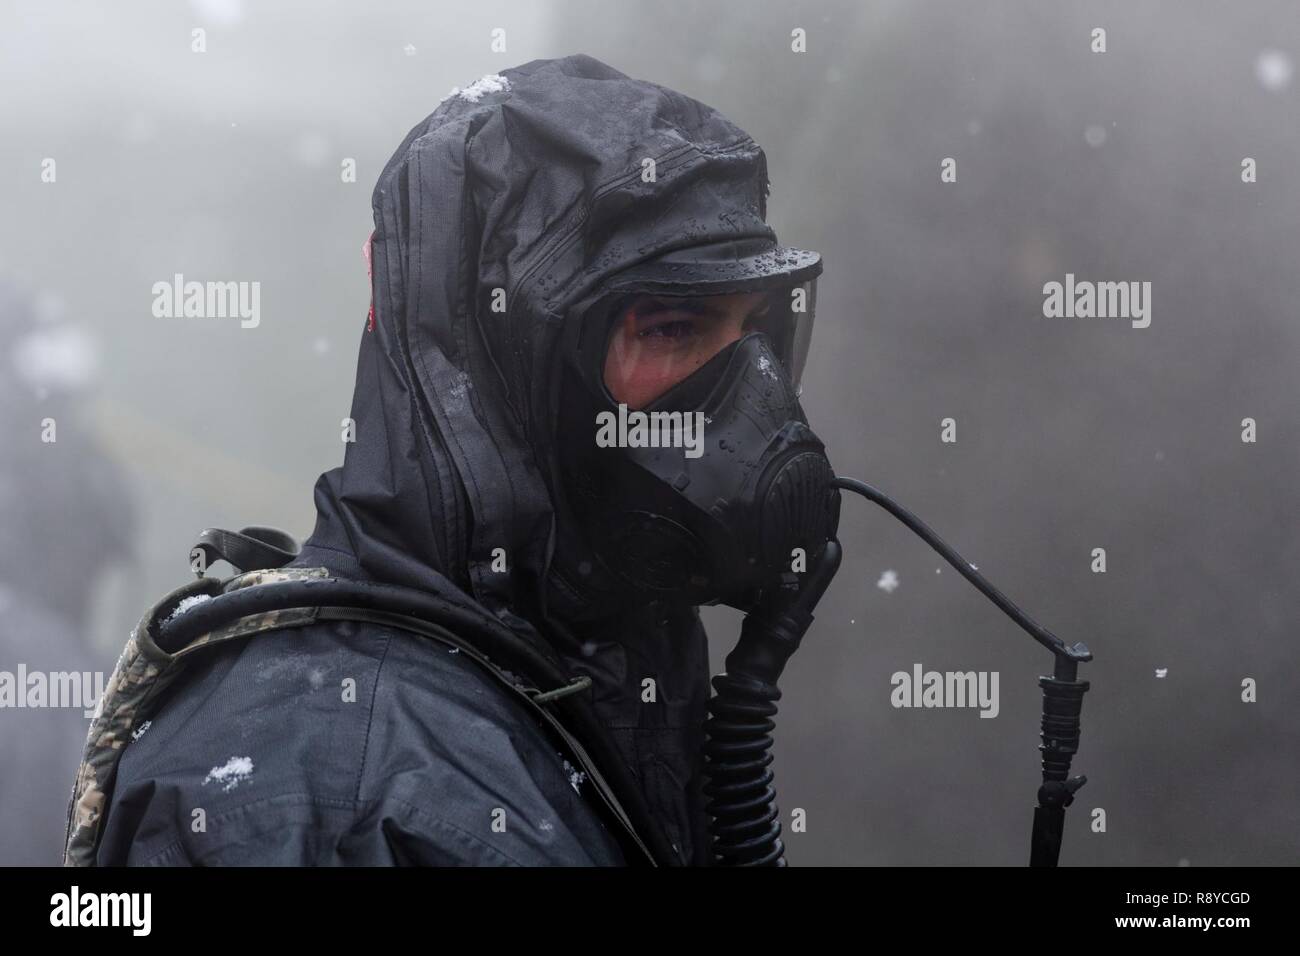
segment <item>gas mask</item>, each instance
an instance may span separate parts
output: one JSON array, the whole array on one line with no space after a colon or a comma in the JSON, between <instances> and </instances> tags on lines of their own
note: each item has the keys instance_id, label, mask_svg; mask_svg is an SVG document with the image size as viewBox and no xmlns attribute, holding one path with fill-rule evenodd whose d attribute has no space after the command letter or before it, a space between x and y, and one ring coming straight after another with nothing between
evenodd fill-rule
<instances>
[{"instance_id":1,"label":"gas mask","mask_svg":"<svg viewBox=\"0 0 1300 956\"><path fill-rule=\"evenodd\" d=\"M797 399L814 317L818 255L787 249L734 258L736 243L680 251L620 275L574 309L580 320L568 322L558 395L562 431L556 436L558 471L573 518L605 572L641 596L693 604L724 603L746 612L738 643L713 683L704 747L712 852L720 865L785 866L770 754L780 674L812 623L814 610L839 568L839 492L847 489L879 505L907 526L1056 658L1052 677L1043 676L1042 781L1035 809L1031 866L1056 866L1066 810L1085 777L1068 775L1078 745L1082 697L1090 684L1077 678L1077 665L1092 659L1085 643L1066 644L1015 606L945 541L890 497L859 480L836 476ZM683 377L654 365L664 357L615 337L619 320L640 297L695 297L754 291L766 293L767 310L748 319L742 332ZM637 372L639 362L673 383L638 410L616 402L608 386L609 369Z\"/></svg>"},{"instance_id":2,"label":"gas mask","mask_svg":"<svg viewBox=\"0 0 1300 956\"><path fill-rule=\"evenodd\" d=\"M627 589L641 596L690 604L724 603L747 611L766 587L791 586L819 559L838 526L839 495L831 485L834 475L822 442L811 428L797 398L814 318L819 256L789 249L769 254L770 274L756 275L702 279L697 274L726 264L708 259L708 251L686 250L620 275L577 307L581 320L571 322L558 396L563 431L557 437L559 474L572 512L595 559ZM706 296L757 292L763 307L748 318L740 334L683 377L678 352L656 340L623 334L630 304L647 301L673 313L678 302L707 303ZM628 378L668 379L676 382L638 409L616 401L609 388L611 371Z\"/></svg>"}]
</instances>

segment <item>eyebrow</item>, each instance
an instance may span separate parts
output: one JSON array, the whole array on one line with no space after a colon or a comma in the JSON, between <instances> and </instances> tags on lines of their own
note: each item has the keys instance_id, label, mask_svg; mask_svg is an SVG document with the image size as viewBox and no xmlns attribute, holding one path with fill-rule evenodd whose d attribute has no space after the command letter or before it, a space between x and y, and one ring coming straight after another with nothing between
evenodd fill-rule
<instances>
[{"instance_id":1,"label":"eyebrow","mask_svg":"<svg viewBox=\"0 0 1300 956\"><path fill-rule=\"evenodd\" d=\"M717 317L724 311L709 302L709 297L666 297L649 299L633 308L633 314L638 318L647 318L667 312L684 312L694 315ZM771 306L770 296L763 296L746 317L751 318Z\"/></svg>"}]
</instances>

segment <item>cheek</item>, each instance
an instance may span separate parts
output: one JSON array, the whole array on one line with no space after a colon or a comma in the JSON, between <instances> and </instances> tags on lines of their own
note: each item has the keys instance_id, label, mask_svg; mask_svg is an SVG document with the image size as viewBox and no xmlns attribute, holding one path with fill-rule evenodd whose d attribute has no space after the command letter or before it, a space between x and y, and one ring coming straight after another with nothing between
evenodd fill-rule
<instances>
[{"instance_id":1,"label":"cheek","mask_svg":"<svg viewBox=\"0 0 1300 956\"><path fill-rule=\"evenodd\" d=\"M649 404L683 376L674 372L673 365L680 364L642 361L619 361L611 351L606 361L604 378L606 386L614 400L634 410Z\"/></svg>"},{"instance_id":2,"label":"cheek","mask_svg":"<svg viewBox=\"0 0 1300 956\"><path fill-rule=\"evenodd\" d=\"M643 339L615 339L607 353L604 369L605 384L615 401L625 404L633 410L645 407L699 368L726 343L727 336L714 336L683 347L666 348L661 345L646 345Z\"/></svg>"}]
</instances>

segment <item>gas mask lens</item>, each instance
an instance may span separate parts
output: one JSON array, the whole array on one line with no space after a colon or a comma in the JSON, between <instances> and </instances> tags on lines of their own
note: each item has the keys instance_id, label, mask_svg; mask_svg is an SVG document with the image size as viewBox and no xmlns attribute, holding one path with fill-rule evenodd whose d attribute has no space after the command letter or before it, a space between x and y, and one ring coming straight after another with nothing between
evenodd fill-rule
<instances>
[{"instance_id":1,"label":"gas mask lens","mask_svg":"<svg viewBox=\"0 0 1300 956\"><path fill-rule=\"evenodd\" d=\"M632 409L643 408L694 373L727 346L754 332L765 333L796 389L806 360L815 309L816 280L764 290L702 295L632 294L615 304L604 355L603 380L611 399Z\"/></svg>"}]
</instances>

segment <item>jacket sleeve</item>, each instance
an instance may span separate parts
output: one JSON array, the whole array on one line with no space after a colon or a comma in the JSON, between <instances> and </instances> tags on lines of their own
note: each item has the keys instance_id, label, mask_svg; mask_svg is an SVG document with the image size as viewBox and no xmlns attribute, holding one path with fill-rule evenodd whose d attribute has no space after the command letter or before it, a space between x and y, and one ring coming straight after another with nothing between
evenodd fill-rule
<instances>
[{"instance_id":1,"label":"jacket sleeve","mask_svg":"<svg viewBox=\"0 0 1300 956\"><path fill-rule=\"evenodd\" d=\"M287 636L268 631L243 645L218 649L179 679L166 700L123 750L96 860L102 865L620 865L625 862L616 842L583 794L577 776L538 722L465 655L454 655L404 632L364 628L342 635L325 626L309 626Z\"/></svg>"}]
</instances>

